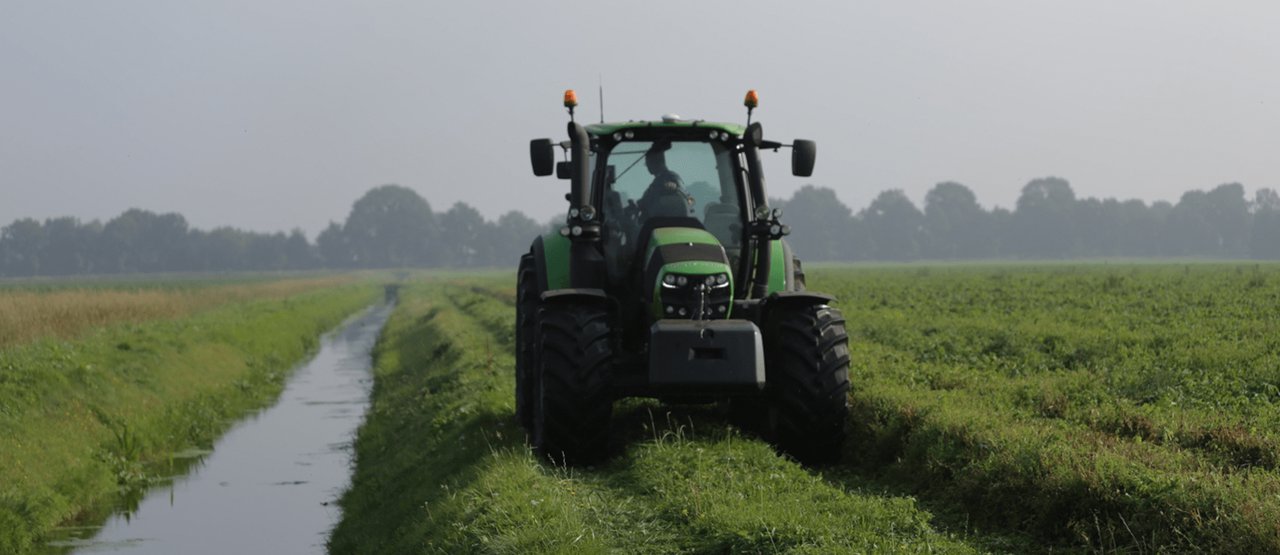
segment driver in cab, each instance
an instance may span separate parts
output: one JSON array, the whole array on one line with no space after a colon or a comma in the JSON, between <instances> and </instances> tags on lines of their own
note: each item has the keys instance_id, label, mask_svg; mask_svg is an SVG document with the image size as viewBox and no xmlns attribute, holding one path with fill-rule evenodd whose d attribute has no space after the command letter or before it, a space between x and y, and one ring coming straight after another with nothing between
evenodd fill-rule
<instances>
[{"instance_id":1,"label":"driver in cab","mask_svg":"<svg viewBox=\"0 0 1280 555\"><path fill-rule=\"evenodd\" d=\"M665 159L665 151L672 146L669 142L657 142L645 154L646 169L655 177L637 203L642 219L657 217L688 217L691 213L692 198L685 193L682 180L678 174L668 168Z\"/></svg>"}]
</instances>

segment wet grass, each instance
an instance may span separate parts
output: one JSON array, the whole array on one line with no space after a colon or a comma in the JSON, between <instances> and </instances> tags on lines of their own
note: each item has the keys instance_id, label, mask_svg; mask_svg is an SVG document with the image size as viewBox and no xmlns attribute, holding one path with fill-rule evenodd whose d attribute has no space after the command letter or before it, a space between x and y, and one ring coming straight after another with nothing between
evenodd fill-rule
<instances>
[{"instance_id":1,"label":"wet grass","mask_svg":"<svg viewBox=\"0 0 1280 555\"><path fill-rule=\"evenodd\" d=\"M207 446L244 412L267 405L279 393L289 368L316 347L319 335L355 311L380 299L383 290L372 282L340 279L323 283L266 285L247 293L212 293L224 301L221 306L206 305L188 317L166 316L128 324L128 318L105 327L78 330L74 341L46 337L0 349L0 553L20 553L33 549L57 526L91 523L156 480L176 451Z\"/></svg>"},{"instance_id":2,"label":"wet grass","mask_svg":"<svg viewBox=\"0 0 1280 555\"><path fill-rule=\"evenodd\" d=\"M597 468L564 468L537 460L525 447L523 434L513 420L513 388L511 276L481 280L423 282L401 291L401 302L376 348L373 405L356 441L356 468L351 489L341 499L344 516L329 542L332 553L586 552L669 553L744 552L976 552L966 539L938 531L912 498L847 485L775 454L768 445L726 426L724 416L709 408L673 408L642 400L619 403L615 437L617 457Z\"/></svg>"}]
</instances>

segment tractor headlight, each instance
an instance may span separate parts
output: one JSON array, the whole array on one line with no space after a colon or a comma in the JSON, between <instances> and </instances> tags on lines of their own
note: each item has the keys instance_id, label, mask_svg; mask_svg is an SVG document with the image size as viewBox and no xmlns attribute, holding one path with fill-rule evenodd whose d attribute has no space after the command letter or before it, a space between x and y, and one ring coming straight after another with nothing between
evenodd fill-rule
<instances>
[{"instance_id":1,"label":"tractor headlight","mask_svg":"<svg viewBox=\"0 0 1280 555\"><path fill-rule=\"evenodd\" d=\"M727 316L732 302L730 285L731 277L728 273L687 275L672 273L665 274L660 281L659 298L661 317L694 318L723 318Z\"/></svg>"}]
</instances>

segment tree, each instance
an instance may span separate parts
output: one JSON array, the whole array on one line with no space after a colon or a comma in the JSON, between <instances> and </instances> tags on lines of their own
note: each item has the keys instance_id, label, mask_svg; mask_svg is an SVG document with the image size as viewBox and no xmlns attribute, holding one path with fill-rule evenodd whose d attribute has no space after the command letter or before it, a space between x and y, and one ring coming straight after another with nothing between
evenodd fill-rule
<instances>
[{"instance_id":1,"label":"tree","mask_svg":"<svg viewBox=\"0 0 1280 555\"><path fill-rule=\"evenodd\" d=\"M1249 248L1249 230L1250 224L1249 203L1246 199L1243 186L1239 183L1230 183L1220 185L1207 193L1208 220L1218 239L1220 256L1241 257L1247 256Z\"/></svg>"},{"instance_id":2,"label":"tree","mask_svg":"<svg viewBox=\"0 0 1280 555\"><path fill-rule=\"evenodd\" d=\"M330 222L328 226L316 237L316 244L322 266L332 268L348 268L354 265L354 253L341 225L335 222Z\"/></svg>"},{"instance_id":3,"label":"tree","mask_svg":"<svg viewBox=\"0 0 1280 555\"><path fill-rule=\"evenodd\" d=\"M3 244L5 275L14 276L34 276L42 273L41 256L47 244L47 238L43 226L36 220L29 218L23 218L15 221L4 229L0 236L0 244Z\"/></svg>"},{"instance_id":4,"label":"tree","mask_svg":"<svg viewBox=\"0 0 1280 555\"><path fill-rule=\"evenodd\" d=\"M440 223L444 254L443 262L447 265L465 267L476 266L488 259L489 244L485 240L487 223L476 209L462 202L457 202L446 212L440 215Z\"/></svg>"},{"instance_id":5,"label":"tree","mask_svg":"<svg viewBox=\"0 0 1280 555\"><path fill-rule=\"evenodd\" d=\"M1248 250L1249 206L1244 196L1243 187L1237 183L1223 184L1208 192L1198 190L1185 192L1170 214L1165 235L1168 254L1203 256L1246 256Z\"/></svg>"},{"instance_id":6,"label":"tree","mask_svg":"<svg viewBox=\"0 0 1280 555\"><path fill-rule=\"evenodd\" d=\"M1113 256L1117 254L1120 235L1120 222L1119 203L1114 199L1100 200L1092 196L1075 202L1072 215L1072 226L1075 231L1076 241L1076 254L1086 256Z\"/></svg>"},{"instance_id":7,"label":"tree","mask_svg":"<svg viewBox=\"0 0 1280 555\"><path fill-rule=\"evenodd\" d=\"M437 244L440 234L429 204L413 190L397 185L384 185L371 190L355 202L343 228L343 233L349 243L357 266L366 268L424 266L436 265L440 262L442 247Z\"/></svg>"},{"instance_id":8,"label":"tree","mask_svg":"<svg viewBox=\"0 0 1280 555\"><path fill-rule=\"evenodd\" d=\"M251 269L277 271L289 268L289 263L287 251L288 239L286 235L280 232L272 234L248 234L247 265Z\"/></svg>"},{"instance_id":9,"label":"tree","mask_svg":"<svg viewBox=\"0 0 1280 555\"><path fill-rule=\"evenodd\" d=\"M200 265L206 271L230 271L250 269L248 258L249 239L248 234L230 227L218 227L202 235L200 252L202 261Z\"/></svg>"},{"instance_id":10,"label":"tree","mask_svg":"<svg viewBox=\"0 0 1280 555\"><path fill-rule=\"evenodd\" d=\"M992 232L989 214L979 205L973 192L967 186L953 182L944 182L938 184L926 194L924 216L924 255L936 259L947 259L989 257L995 254L996 242Z\"/></svg>"},{"instance_id":11,"label":"tree","mask_svg":"<svg viewBox=\"0 0 1280 555\"><path fill-rule=\"evenodd\" d=\"M1149 207L1142 201L1135 198L1117 203L1114 216L1117 220L1117 237L1113 239L1115 243L1115 253L1122 256L1158 256L1160 252L1160 236L1168 203L1157 203Z\"/></svg>"},{"instance_id":12,"label":"tree","mask_svg":"<svg viewBox=\"0 0 1280 555\"><path fill-rule=\"evenodd\" d=\"M134 208L107 222L103 229L101 248L99 252L100 269L106 272L151 272L185 270L191 268L187 237L189 230L184 217L175 213L159 214Z\"/></svg>"},{"instance_id":13,"label":"tree","mask_svg":"<svg viewBox=\"0 0 1280 555\"><path fill-rule=\"evenodd\" d=\"M46 243L41 259L41 273L45 275L71 275L84 272L91 266L86 259L86 254L93 251L91 242L94 237L87 233L78 220L72 217L47 219L44 224Z\"/></svg>"},{"instance_id":14,"label":"tree","mask_svg":"<svg viewBox=\"0 0 1280 555\"><path fill-rule=\"evenodd\" d=\"M1066 180L1058 177L1047 177L1032 180L1023 188L1017 203L1011 231L1015 234L1010 238L1016 254L1028 258L1061 258L1071 255L1076 245L1076 236L1072 217L1076 202L1075 194Z\"/></svg>"},{"instance_id":15,"label":"tree","mask_svg":"<svg viewBox=\"0 0 1280 555\"><path fill-rule=\"evenodd\" d=\"M864 222L873 248L874 258L884 260L908 260L916 258L920 255L920 244L923 234L924 216L900 189L892 189L880 193L860 215L860 219Z\"/></svg>"},{"instance_id":16,"label":"tree","mask_svg":"<svg viewBox=\"0 0 1280 555\"><path fill-rule=\"evenodd\" d=\"M500 216L494 229L492 259L487 263L500 266L514 264L528 249L534 238L544 231L542 225L520 212L512 210Z\"/></svg>"},{"instance_id":17,"label":"tree","mask_svg":"<svg viewBox=\"0 0 1280 555\"><path fill-rule=\"evenodd\" d=\"M295 227L290 233L286 241L284 252L287 262L285 266L289 269L311 269L317 267L318 263L317 254L301 229Z\"/></svg>"},{"instance_id":18,"label":"tree","mask_svg":"<svg viewBox=\"0 0 1280 555\"><path fill-rule=\"evenodd\" d=\"M1255 258L1275 260L1280 258L1280 196L1274 189L1264 188L1255 191L1255 198L1250 207L1252 214L1252 223L1250 237L1250 255Z\"/></svg>"},{"instance_id":19,"label":"tree","mask_svg":"<svg viewBox=\"0 0 1280 555\"><path fill-rule=\"evenodd\" d=\"M850 260L853 255L852 243L866 238L852 233L852 211L836 197L835 191L829 188L804 185L785 204L786 208L783 220L794 230L787 240L803 260L814 261Z\"/></svg>"}]
</instances>

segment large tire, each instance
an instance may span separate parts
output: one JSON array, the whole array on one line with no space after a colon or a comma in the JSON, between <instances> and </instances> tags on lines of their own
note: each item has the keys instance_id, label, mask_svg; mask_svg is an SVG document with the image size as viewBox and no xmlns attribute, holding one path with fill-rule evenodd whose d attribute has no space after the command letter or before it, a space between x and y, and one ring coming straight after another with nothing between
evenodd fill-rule
<instances>
[{"instance_id":1,"label":"large tire","mask_svg":"<svg viewBox=\"0 0 1280 555\"><path fill-rule=\"evenodd\" d=\"M843 318L838 310L825 305L784 306L771 310L764 336L766 355L766 395L773 410L774 440L780 449L806 464L821 464L837 462L841 456L848 413L849 363L848 338Z\"/></svg>"},{"instance_id":2,"label":"large tire","mask_svg":"<svg viewBox=\"0 0 1280 555\"><path fill-rule=\"evenodd\" d=\"M537 332L538 388L534 419L534 445L540 455L560 464L573 465L590 464L603 459L606 453L613 400L611 388L612 367L614 352L609 312L601 306L567 304L545 304L539 311Z\"/></svg>"},{"instance_id":3,"label":"large tire","mask_svg":"<svg viewBox=\"0 0 1280 555\"><path fill-rule=\"evenodd\" d=\"M532 438L533 428L534 397L537 393L536 372L537 365L534 341L539 295L536 271L532 253L521 257L518 272L516 308L516 358L516 377L515 396L516 418L528 435Z\"/></svg>"}]
</instances>

